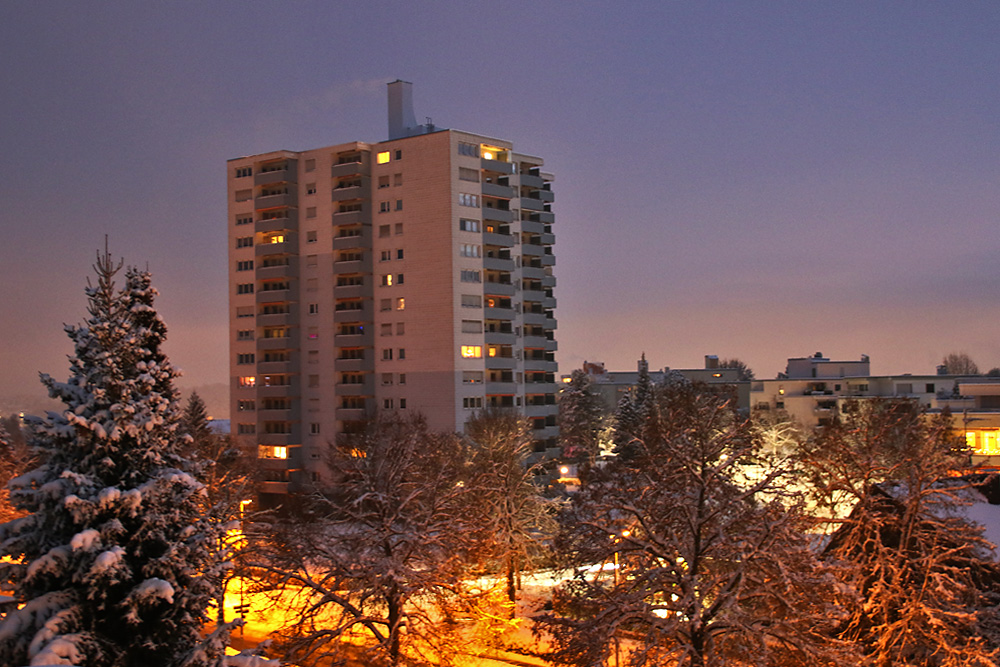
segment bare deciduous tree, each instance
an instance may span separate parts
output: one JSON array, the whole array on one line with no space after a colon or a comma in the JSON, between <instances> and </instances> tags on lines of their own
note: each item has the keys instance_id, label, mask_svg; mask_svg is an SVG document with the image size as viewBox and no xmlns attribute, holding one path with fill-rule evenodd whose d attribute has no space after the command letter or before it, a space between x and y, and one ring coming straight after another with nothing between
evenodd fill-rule
<instances>
[{"instance_id":1,"label":"bare deciduous tree","mask_svg":"<svg viewBox=\"0 0 1000 667\"><path fill-rule=\"evenodd\" d=\"M572 502L558 549L567 554L576 576L556 595L554 613L539 619L555 649L553 657L562 664L602 665L621 638L627 640L623 658L630 665L674 664L698 667L737 664L847 664L850 648L826 639L823 630L837 614L834 579L817 561L803 532L799 507L785 493L786 469L775 458L762 456L758 432L740 417L727 397L702 386L676 383L657 388L656 426L644 430L658 434L655 440L637 441L635 455L610 464L605 479L592 482Z\"/></svg>"}]
</instances>

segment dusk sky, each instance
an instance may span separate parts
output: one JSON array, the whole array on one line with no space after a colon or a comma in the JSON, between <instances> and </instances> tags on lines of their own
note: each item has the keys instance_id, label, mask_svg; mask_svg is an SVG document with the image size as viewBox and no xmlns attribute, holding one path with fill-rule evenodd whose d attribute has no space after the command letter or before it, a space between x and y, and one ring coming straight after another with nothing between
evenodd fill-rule
<instances>
[{"instance_id":1,"label":"dusk sky","mask_svg":"<svg viewBox=\"0 0 1000 667\"><path fill-rule=\"evenodd\" d=\"M85 318L84 285L107 233L112 253L151 270L170 335L166 352L185 373L181 386L227 383L226 159L278 149L303 150L349 141L386 140L386 83L398 78L412 82L417 119L511 140L518 151L542 156L554 176L559 373L599 360L615 371L632 369L643 351L653 367L700 368L705 354L742 358L763 378L783 371L786 358L821 352L845 360L870 354L873 373L932 373L946 352L965 351L985 370L1000 365L1000 2L977 2L269 2L5 2L0 29L0 151L3 236L0 260L6 288L0 292L0 413L43 396L38 371L66 379L71 346L62 326Z\"/></svg>"}]
</instances>

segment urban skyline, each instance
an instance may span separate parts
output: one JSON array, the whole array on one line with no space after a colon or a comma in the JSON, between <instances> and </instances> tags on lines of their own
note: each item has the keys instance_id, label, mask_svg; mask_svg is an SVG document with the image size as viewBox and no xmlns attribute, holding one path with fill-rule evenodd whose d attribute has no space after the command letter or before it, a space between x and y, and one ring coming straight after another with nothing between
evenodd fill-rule
<instances>
[{"instance_id":1,"label":"urban skyline","mask_svg":"<svg viewBox=\"0 0 1000 667\"><path fill-rule=\"evenodd\" d=\"M1000 364L1000 344L988 324L1000 314L996 256L998 75L1000 10L988 3L801 6L796 4L680 6L638 3L619 15L585 2L570 9L513 4L495 34L459 3L377 9L305 3L278 14L223 2L191 14L178 7L141 8L107 2L84 14L65 2L40 8L14 4L0 33L10 67L3 76L10 100L2 113L6 242L0 252L10 287L3 298L0 396L43 396L36 372L61 374L68 346L61 323L81 321L80 289L106 233L113 253L152 270L170 335L166 352L186 372L182 386L227 382L227 339L223 163L235 155L384 138L384 85L397 77L414 82L416 110L441 126L512 138L545 158L559 196L559 371L564 374L588 360L628 369L643 351L653 366L698 367L705 354L742 358L763 378L783 370L785 359L822 350L828 357L853 359L868 353L874 373L930 373L946 352L967 351L984 371Z\"/></svg>"}]
</instances>

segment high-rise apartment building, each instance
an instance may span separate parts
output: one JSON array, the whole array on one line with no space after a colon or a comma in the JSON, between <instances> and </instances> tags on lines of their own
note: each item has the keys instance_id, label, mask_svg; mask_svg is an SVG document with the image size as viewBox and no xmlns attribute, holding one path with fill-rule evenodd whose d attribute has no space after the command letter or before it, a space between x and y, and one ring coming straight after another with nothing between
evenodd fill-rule
<instances>
[{"instance_id":1,"label":"high-rise apartment building","mask_svg":"<svg viewBox=\"0 0 1000 667\"><path fill-rule=\"evenodd\" d=\"M414 122L409 82L389 83L389 140L377 143L354 142L304 151L277 151L228 161L231 415L232 433L256 444L267 481L261 487L262 496L293 492L323 478L324 453L339 434L358 427L365 418L380 410L423 413L432 429L458 432L477 410L490 406L515 408L532 420L537 452L556 446L554 250L551 176L543 171L541 158L516 152L509 141Z\"/></svg>"}]
</instances>

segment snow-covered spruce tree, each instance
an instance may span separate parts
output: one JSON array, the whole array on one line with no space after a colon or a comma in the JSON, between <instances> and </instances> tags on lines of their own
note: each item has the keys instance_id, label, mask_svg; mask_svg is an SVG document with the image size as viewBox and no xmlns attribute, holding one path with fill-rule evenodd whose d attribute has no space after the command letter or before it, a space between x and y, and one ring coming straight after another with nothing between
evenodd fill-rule
<instances>
[{"instance_id":1,"label":"snow-covered spruce tree","mask_svg":"<svg viewBox=\"0 0 1000 667\"><path fill-rule=\"evenodd\" d=\"M856 664L877 667L900 665L928 667L981 667L996 665L1000 654L996 636L991 642L984 640L984 625L997 626L995 602L1000 572L980 527L969 522L960 510L974 494L967 483L953 476L967 458L960 441L951 431L947 416L928 417L914 400L865 400L845 403L838 418L808 442L801 456L814 488L822 520L835 529L823 557L840 565L844 586L856 591L856 601L837 635L860 646L864 657Z\"/></svg>"},{"instance_id":2,"label":"snow-covered spruce tree","mask_svg":"<svg viewBox=\"0 0 1000 667\"><path fill-rule=\"evenodd\" d=\"M560 439L562 446L562 454L564 459L586 466L593 464L599 453L599 439L602 423L602 409L599 397L591 391L591 379L582 369L576 369L571 374L569 383L564 386L560 394L559 412Z\"/></svg>"},{"instance_id":3,"label":"snow-covered spruce tree","mask_svg":"<svg viewBox=\"0 0 1000 667\"><path fill-rule=\"evenodd\" d=\"M225 594L229 582L242 574L242 564L247 560L249 544L240 528L244 522L263 517L252 509L258 470L255 458L241 449L235 437L212 432L204 402L196 392L192 392L180 420L182 429L186 436L186 452L198 479L205 484L207 493L202 496L203 515L213 525L218 538L215 548L217 561L225 565L210 573L215 593L214 598L217 626L225 625Z\"/></svg>"},{"instance_id":4,"label":"snow-covered spruce tree","mask_svg":"<svg viewBox=\"0 0 1000 667\"><path fill-rule=\"evenodd\" d=\"M103 252L95 264L96 282L87 287L89 317L83 325L65 327L75 347L67 383L41 376L51 395L65 403L65 411L29 420L31 444L40 455L41 465L11 482L12 501L28 515L0 526L0 553L13 559L0 570L21 606L0 621L0 665L73 664L100 667L206 665L218 662L218 641L202 644L199 635L212 594L207 577L216 566L208 556L214 536L202 521L198 505L205 488L186 470L188 464L179 454L178 412L173 380L177 376L160 347L167 330L153 306L155 295L148 273L129 268L123 290L114 284L122 265Z\"/></svg>"},{"instance_id":5,"label":"snow-covered spruce tree","mask_svg":"<svg viewBox=\"0 0 1000 667\"><path fill-rule=\"evenodd\" d=\"M633 402L630 391L627 391L619 400L613 418L613 431L614 453L627 458L632 455L642 428L640 419Z\"/></svg>"},{"instance_id":6,"label":"snow-covered spruce tree","mask_svg":"<svg viewBox=\"0 0 1000 667\"><path fill-rule=\"evenodd\" d=\"M555 552L565 554L574 578L555 593L553 613L538 619L557 663L595 666L607 664L611 652L619 652L621 664L696 667L731 665L851 665L850 647L828 639L824 629L838 617L834 579L819 563L801 529L803 524L796 500L785 493L788 470L780 461L763 456L757 431L738 414L728 396L691 383L674 383L657 389L657 440L636 442L634 456L615 458L598 478L575 496L564 518L566 528L556 543Z\"/></svg>"}]
</instances>

